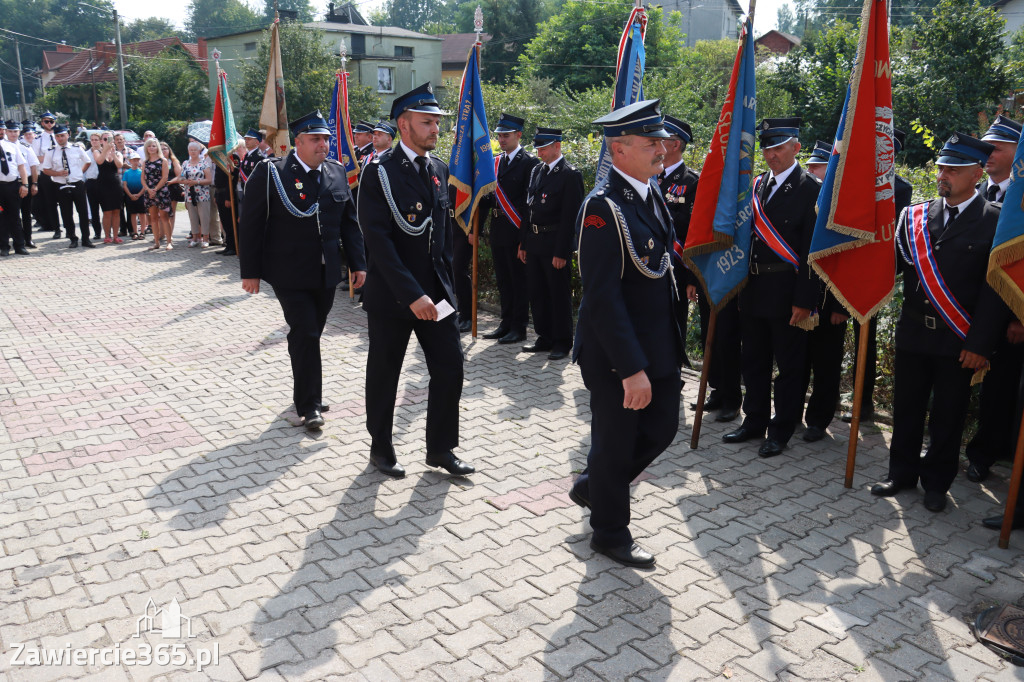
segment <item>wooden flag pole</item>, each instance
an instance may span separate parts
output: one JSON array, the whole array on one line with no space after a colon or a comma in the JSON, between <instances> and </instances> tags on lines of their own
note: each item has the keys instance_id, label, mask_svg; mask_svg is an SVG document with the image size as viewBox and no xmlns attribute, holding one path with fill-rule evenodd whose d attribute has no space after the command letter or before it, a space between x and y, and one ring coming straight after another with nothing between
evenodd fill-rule
<instances>
[{"instance_id":1,"label":"wooden flag pole","mask_svg":"<svg viewBox=\"0 0 1024 682\"><path fill-rule=\"evenodd\" d=\"M690 446L693 450L698 446L702 423L708 378L712 356L712 352L718 313L713 307L710 311L708 327L704 351L703 361L696 409Z\"/></svg>"},{"instance_id":2,"label":"wooden flag pole","mask_svg":"<svg viewBox=\"0 0 1024 682\"><path fill-rule=\"evenodd\" d=\"M860 325L857 352L857 361L855 367L855 379L852 409L852 418L850 424L850 435L847 456L847 464L844 485L847 489L852 488L853 477L859 436L859 430L866 366L870 328L870 318Z\"/></svg>"},{"instance_id":3,"label":"wooden flag pole","mask_svg":"<svg viewBox=\"0 0 1024 682\"><path fill-rule=\"evenodd\" d=\"M1021 484L1022 475L1024 475L1024 419L1022 417L1015 452L1014 461L998 546L1002 549L1008 548L1010 534L1013 528L1013 521L1016 510L1016 505Z\"/></svg>"}]
</instances>

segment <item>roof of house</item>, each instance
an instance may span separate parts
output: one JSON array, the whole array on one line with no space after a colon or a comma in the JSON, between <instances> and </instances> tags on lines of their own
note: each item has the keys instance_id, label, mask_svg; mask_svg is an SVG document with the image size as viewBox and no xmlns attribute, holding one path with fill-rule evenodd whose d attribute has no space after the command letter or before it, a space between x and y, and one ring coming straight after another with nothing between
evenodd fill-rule
<instances>
[{"instance_id":1,"label":"roof of house","mask_svg":"<svg viewBox=\"0 0 1024 682\"><path fill-rule=\"evenodd\" d=\"M361 34L403 38L412 38L426 40L441 40L439 36L434 36L396 27L354 24L324 21L305 22L302 26L330 33L357 33ZM233 37L245 35L261 35L265 29L255 29L216 36L218 38Z\"/></svg>"},{"instance_id":2,"label":"roof of house","mask_svg":"<svg viewBox=\"0 0 1024 682\"><path fill-rule=\"evenodd\" d=\"M116 80L116 48L113 43L101 41L96 43L94 48L80 50L55 68L56 74L46 85L76 85L109 82ZM180 46L206 70L207 62L205 54L201 54L200 43L183 43L177 36L162 39L122 44L122 52L129 63L133 54L145 57L154 57L169 47ZM44 68L47 63L48 53L44 51ZM50 54L64 55L68 53L62 52Z\"/></svg>"},{"instance_id":3,"label":"roof of house","mask_svg":"<svg viewBox=\"0 0 1024 682\"><path fill-rule=\"evenodd\" d=\"M780 36L795 46L801 45L802 39L794 35L786 33L773 29L764 34L755 40L755 43L759 42L769 36L773 34Z\"/></svg>"},{"instance_id":4,"label":"roof of house","mask_svg":"<svg viewBox=\"0 0 1024 682\"><path fill-rule=\"evenodd\" d=\"M464 64L465 63L471 47L474 43L476 39L476 33L460 33L456 34L443 34L436 36L444 40L441 50L441 59L442 65L452 63ZM481 42L486 43L492 38L491 34L481 33Z\"/></svg>"}]
</instances>

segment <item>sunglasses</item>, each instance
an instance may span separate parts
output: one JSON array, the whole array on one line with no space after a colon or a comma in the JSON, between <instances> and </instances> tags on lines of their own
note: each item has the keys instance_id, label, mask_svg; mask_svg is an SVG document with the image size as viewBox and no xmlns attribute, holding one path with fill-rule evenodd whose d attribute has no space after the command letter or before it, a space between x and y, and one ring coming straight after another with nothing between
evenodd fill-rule
<instances>
[{"instance_id":1,"label":"sunglasses","mask_svg":"<svg viewBox=\"0 0 1024 682\"><path fill-rule=\"evenodd\" d=\"M40 122L45 123L55 123L55 120L48 119L44 119Z\"/></svg>"}]
</instances>

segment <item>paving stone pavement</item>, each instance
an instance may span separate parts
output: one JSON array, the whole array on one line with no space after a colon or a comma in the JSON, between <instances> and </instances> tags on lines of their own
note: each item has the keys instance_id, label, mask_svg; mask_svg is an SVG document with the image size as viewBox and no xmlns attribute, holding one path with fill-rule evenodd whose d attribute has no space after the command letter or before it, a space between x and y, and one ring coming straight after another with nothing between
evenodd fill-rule
<instances>
[{"instance_id":1,"label":"paving stone pavement","mask_svg":"<svg viewBox=\"0 0 1024 682\"><path fill-rule=\"evenodd\" d=\"M874 499L866 487L885 473L887 431L869 427L860 450L854 489L842 488L848 428L837 421L824 441L808 445L797 436L782 457L760 461L755 445L725 446L719 437L729 425L706 423L700 449L688 449L697 378L687 375L679 438L634 486L633 529L639 541L658 555L655 571L621 568L589 549L586 516L565 494L588 449L588 396L576 367L464 336L467 357L460 454L479 468L470 479L451 478L423 465L427 376L418 349L407 358L396 421L396 448L410 475L393 481L368 468L364 414L365 316L340 292L323 340L328 424L319 436L294 427L284 323L276 300L241 292L236 261L187 248L151 253L140 242L86 251L45 239L35 256L0 259L0 675L3 680L782 680L1024 680L1017 670L974 641L968 622L983 606L1024 600L1024 535L1015 534L1007 551L977 521L1005 498L1007 468L982 487L957 478L948 511L934 516L922 508L920 491ZM195 659L217 656L198 672ZM52 661L33 665L33 652ZM70 664L51 664L64 651Z\"/></svg>"}]
</instances>

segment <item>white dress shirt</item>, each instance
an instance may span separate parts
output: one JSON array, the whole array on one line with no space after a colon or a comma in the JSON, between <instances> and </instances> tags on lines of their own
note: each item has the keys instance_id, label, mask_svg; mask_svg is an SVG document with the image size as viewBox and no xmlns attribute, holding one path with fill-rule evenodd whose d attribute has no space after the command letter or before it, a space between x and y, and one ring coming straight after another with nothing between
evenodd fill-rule
<instances>
[{"instance_id":1,"label":"white dress shirt","mask_svg":"<svg viewBox=\"0 0 1024 682\"><path fill-rule=\"evenodd\" d=\"M44 159L41 169L64 170L63 157L65 151L67 156L69 176L51 176L54 182L61 185L71 183L79 182L84 180L84 170L91 160L80 147L69 143L66 147L56 147L48 152Z\"/></svg>"}]
</instances>

